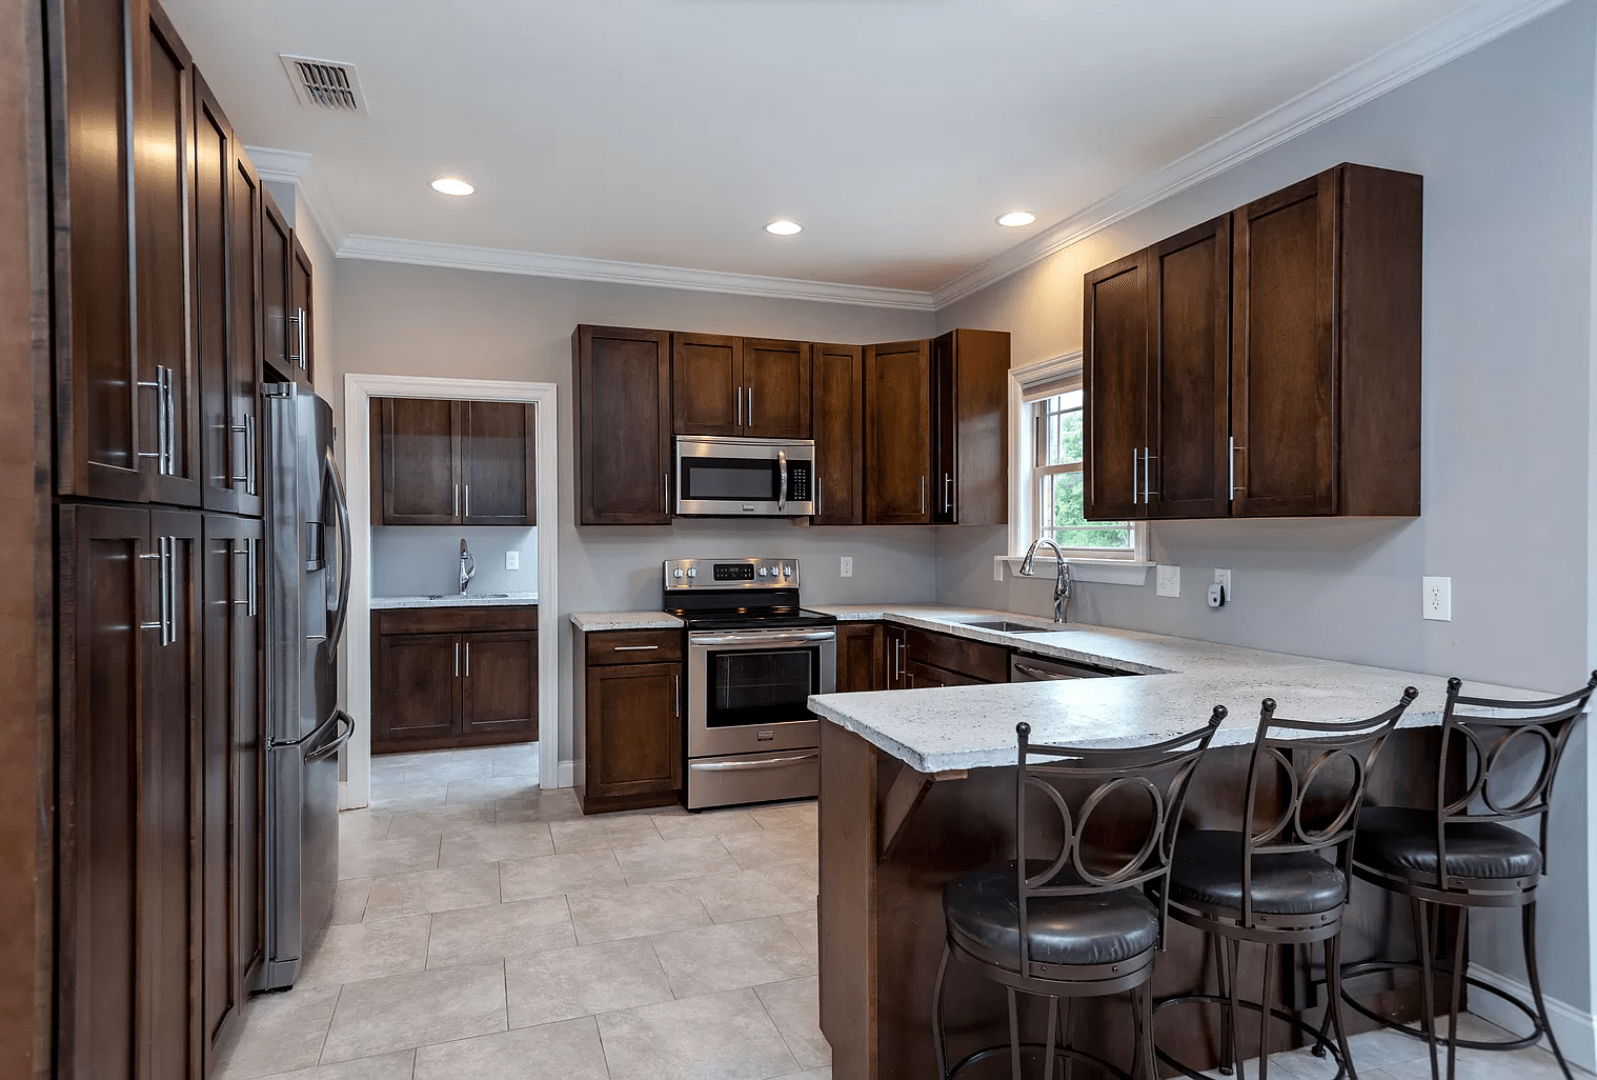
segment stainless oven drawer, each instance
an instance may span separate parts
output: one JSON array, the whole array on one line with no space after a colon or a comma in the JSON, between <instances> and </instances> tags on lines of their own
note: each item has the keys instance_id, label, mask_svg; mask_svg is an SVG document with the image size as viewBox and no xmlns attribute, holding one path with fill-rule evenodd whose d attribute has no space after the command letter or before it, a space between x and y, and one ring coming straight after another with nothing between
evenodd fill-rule
<instances>
[{"instance_id":1,"label":"stainless oven drawer","mask_svg":"<svg viewBox=\"0 0 1597 1080\"><path fill-rule=\"evenodd\" d=\"M818 796L819 750L813 748L799 751L727 756L688 760L687 803L688 809L813 797Z\"/></svg>"},{"instance_id":2,"label":"stainless oven drawer","mask_svg":"<svg viewBox=\"0 0 1597 1080\"><path fill-rule=\"evenodd\" d=\"M688 728L688 755L690 759L712 755L733 755L816 748L819 740L819 721L811 720L763 725L741 725L733 727L706 728L701 724L690 724Z\"/></svg>"}]
</instances>

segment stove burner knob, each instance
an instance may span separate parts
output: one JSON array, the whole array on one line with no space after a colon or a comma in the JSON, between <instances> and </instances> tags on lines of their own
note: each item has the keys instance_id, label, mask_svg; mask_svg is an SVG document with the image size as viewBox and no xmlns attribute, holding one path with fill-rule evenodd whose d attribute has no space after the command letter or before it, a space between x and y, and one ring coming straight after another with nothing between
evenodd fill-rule
<instances>
[{"instance_id":1,"label":"stove burner knob","mask_svg":"<svg viewBox=\"0 0 1597 1080\"><path fill-rule=\"evenodd\" d=\"M691 579L696 578L696 570L691 568L687 572L687 576Z\"/></svg>"},{"instance_id":2,"label":"stove burner knob","mask_svg":"<svg viewBox=\"0 0 1597 1080\"><path fill-rule=\"evenodd\" d=\"M789 565L784 565L782 569L782 573L784 577L790 577L792 574L792 567Z\"/></svg>"},{"instance_id":3,"label":"stove burner knob","mask_svg":"<svg viewBox=\"0 0 1597 1080\"><path fill-rule=\"evenodd\" d=\"M758 576L763 577L767 576L767 568L762 566L758 570Z\"/></svg>"},{"instance_id":4,"label":"stove burner knob","mask_svg":"<svg viewBox=\"0 0 1597 1080\"><path fill-rule=\"evenodd\" d=\"M673 571L673 577L676 579L682 579L684 575L682 569L679 568Z\"/></svg>"}]
</instances>

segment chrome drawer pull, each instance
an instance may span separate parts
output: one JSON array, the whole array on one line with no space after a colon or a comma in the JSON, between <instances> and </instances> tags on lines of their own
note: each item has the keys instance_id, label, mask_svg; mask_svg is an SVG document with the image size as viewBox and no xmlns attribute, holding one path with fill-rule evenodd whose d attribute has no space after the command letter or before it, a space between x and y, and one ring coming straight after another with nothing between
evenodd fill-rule
<instances>
[{"instance_id":1,"label":"chrome drawer pull","mask_svg":"<svg viewBox=\"0 0 1597 1080\"><path fill-rule=\"evenodd\" d=\"M708 771L737 771L762 769L778 767L783 765L800 763L818 759L819 755L817 751L791 756L745 761L703 762L689 762L689 770Z\"/></svg>"}]
</instances>

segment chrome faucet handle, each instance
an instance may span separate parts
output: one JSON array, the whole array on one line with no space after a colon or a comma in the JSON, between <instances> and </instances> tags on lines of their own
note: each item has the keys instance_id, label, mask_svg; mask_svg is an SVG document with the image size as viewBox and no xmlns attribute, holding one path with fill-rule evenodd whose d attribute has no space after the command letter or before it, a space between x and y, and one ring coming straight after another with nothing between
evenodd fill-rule
<instances>
[{"instance_id":1,"label":"chrome faucet handle","mask_svg":"<svg viewBox=\"0 0 1597 1080\"><path fill-rule=\"evenodd\" d=\"M467 587L475 574L475 559L469 551L466 539L462 538L461 542L460 557L459 590L463 595L466 591Z\"/></svg>"}]
</instances>

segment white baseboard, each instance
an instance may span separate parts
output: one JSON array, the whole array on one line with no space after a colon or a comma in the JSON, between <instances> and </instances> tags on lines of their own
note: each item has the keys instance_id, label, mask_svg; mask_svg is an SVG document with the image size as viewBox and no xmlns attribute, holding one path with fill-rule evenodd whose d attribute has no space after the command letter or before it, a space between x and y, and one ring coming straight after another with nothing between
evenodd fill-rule
<instances>
[{"instance_id":1,"label":"white baseboard","mask_svg":"<svg viewBox=\"0 0 1597 1080\"><path fill-rule=\"evenodd\" d=\"M562 788L569 788L574 786L575 761L570 759L560 761L558 771L558 786Z\"/></svg>"},{"instance_id":2,"label":"white baseboard","mask_svg":"<svg viewBox=\"0 0 1597 1080\"><path fill-rule=\"evenodd\" d=\"M1545 1000L1551 1024L1561 1051L1569 1063L1589 1071L1597 1071L1597 1018L1548 995ZM1507 1030L1522 1033L1527 1030L1525 1017L1514 1007L1490 994L1477 992L1468 995L1468 1011ZM1471 962L1468 969L1469 976L1509 994L1531 1006L1532 997L1530 988L1527 984ZM1545 1036L1540 1044L1546 1048Z\"/></svg>"}]
</instances>

